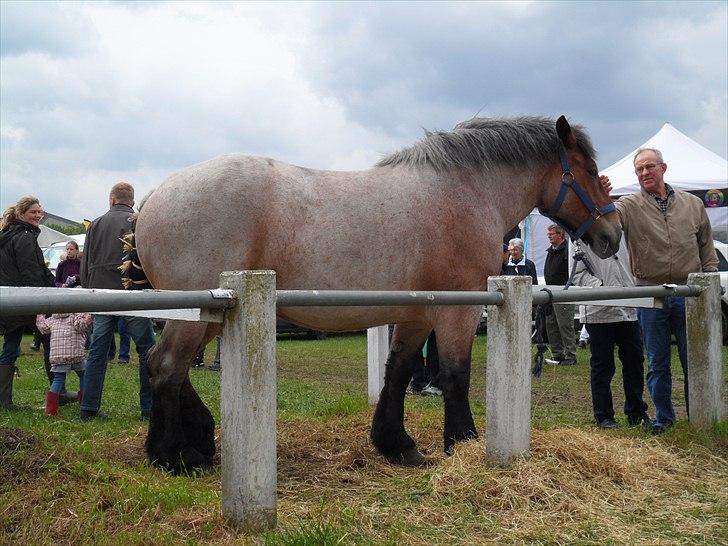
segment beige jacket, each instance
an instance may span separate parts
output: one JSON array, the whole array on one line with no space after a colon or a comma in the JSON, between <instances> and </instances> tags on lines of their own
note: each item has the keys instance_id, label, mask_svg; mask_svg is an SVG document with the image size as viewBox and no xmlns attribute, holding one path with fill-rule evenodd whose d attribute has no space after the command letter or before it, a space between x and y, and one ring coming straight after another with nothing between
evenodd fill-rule
<instances>
[{"instance_id":1,"label":"beige jacket","mask_svg":"<svg viewBox=\"0 0 728 546\"><path fill-rule=\"evenodd\" d=\"M718 259L712 242L712 229L701 199L689 193L677 191L670 197L666 216L662 212L652 196L642 189L639 193L624 196L617 200L616 205L629 251L630 262L636 285L657 285L666 283L685 284L689 273L717 271Z\"/></svg>"}]
</instances>

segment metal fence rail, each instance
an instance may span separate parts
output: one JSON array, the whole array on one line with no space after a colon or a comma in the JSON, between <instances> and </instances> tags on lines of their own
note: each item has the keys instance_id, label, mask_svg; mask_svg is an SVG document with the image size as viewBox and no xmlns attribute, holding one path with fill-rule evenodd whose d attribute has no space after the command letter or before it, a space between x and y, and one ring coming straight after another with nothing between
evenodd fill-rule
<instances>
[{"instance_id":1,"label":"metal fence rail","mask_svg":"<svg viewBox=\"0 0 728 546\"><path fill-rule=\"evenodd\" d=\"M138 291L68 288L0 287L0 316L17 316L37 314L77 312L98 312L192 308L219 309L231 308L238 304L234 291L220 289L193 291L172 291L150 290Z\"/></svg>"},{"instance_id":2,"label":"metal fence rail","mask_svg":"<svg viewBox=\"0 0 728 546\"><path fill-rule=\"evenodd\" d=\"M276 306L376 306L399 305L504 305L504 295L497 291L367 291L331 290L276 290ZM577 302L587 300L611 300L633 298L663 298L669 296L681 296L694 297L700 295L701 287L693 285L663 285L661 286L605 287L586 288L582 287L570 287L567 291L562 287L533 287L532 292L533 304Z\"/></svg>"}]
</instances>

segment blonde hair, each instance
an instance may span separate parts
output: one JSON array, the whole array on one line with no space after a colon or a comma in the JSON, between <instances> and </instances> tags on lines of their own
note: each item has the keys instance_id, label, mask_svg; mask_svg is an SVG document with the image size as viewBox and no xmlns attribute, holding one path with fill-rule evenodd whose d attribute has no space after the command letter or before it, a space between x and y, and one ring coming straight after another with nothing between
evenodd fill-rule
<instances>
[{"instance_id":1,"label":"blonde hair","mask_svg":"<svg viewBox=\"0 0 728 546\"><path fill-rule=\"evenodd\" d=\"M2 215L2 219L0 222L0 230L3 230L10 225L13 220L19 217L19 215L25 214L33 205L40 203L38 198L31 196L24 196L19 199L16 204L7 208Z\"/></svg>"}]
</instances>

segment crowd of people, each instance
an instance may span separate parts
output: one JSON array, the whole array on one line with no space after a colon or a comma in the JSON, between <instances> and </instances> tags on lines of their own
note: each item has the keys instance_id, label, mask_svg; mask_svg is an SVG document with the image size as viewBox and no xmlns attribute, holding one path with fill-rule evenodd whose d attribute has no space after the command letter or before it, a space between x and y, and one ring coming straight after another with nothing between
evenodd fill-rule
<instances>
[{"instance_id":1,"label":"crowd of people","mask_svg":"<svg viewBox=\"0 0 728 546\"><path fill-rule=\"evenodd\" d=\"M718 259L713 247L711 226L701 200L688 193L675 190L663 180L667 165L658 149L639 149L632 160L641 191L618 199L616 205L624 236L623 243L613 258L601 260L579 241L575 243L583 258L575 263L572 281L581 286L615 286L685 284L689 273L717 271ZM644 425L659 434L678 420L672 403L671 340L674 335L684 376L686 408L689 418L685 307L684 297L668 297L661 308L633 308L585 305L580 318L589 337L590 359L590 383L594 418L600 429L617 427L610 383L616 371L614 356L615 346L622 366L626 418L629 425ZM151 409L151 390L146 360L155 340L151 319L80 313L57 313L47 316L0 317L0 331L4 339L0 360L0 409L14 408L11 392L23 334L28 326L37 327L50 386L46 396L46 414L55 415L60 405L76 399L80 402L80 420L89 421L99 417L109 354L114 355L114 337L121 321L123 328L119 360L128 362L129 338L134 340L139 358L140 416L148 420ZM122 181L110 188L108 212L93 221L87 231L83 254L72 240L66 246L66 258L58 267L54 276L48 269L37 241L44 212L37 197L24 197L4 212L0 226L0 285L46 287L123 289L120 268L123 258L120 240L129 229L134 205L134 187ZM569 367L577 363L574 323L575 310L572 304L554 305L546 318L546 330L554 361ZM545 284L564 285L569 279L569 249L563 228L556 224L548 226L549 246L544 269ZM442 395L438 381L438 356L434 331L423 348L422 359L414 363L410 393ZM529 275L538 284L534 262L524 257L524 240L512 237L503 248L503 275ZM656 413L652 421L643 394L645 384L644 359L645 349L648 361L646 383ZM66 374L73 369L80 381L79 393L71 393L65 389ZM612 190L608 178L600 176L600 182L607 193ZM219 370L219 341L215 364ZM202 360L202 352L194 360L198 365Z\"/></svg>"},{"instance_id":2,"label":"crowd of people","mask_svg":"<svg viewBox=\"0 0 728 546\"><path fill-rule=\"evenodd\" d=\"M80 313L55 313L51 315L0 317L0 332L3 336L3 345L0 354L0 409L15 409L12 397L17 361L21 353L21 340L27 329L34 328L43 350L49 388L46 394L46 414L56 416L59 406L75 401L80 403L79 419L86 421L95 419L99 414L108 361L116 357L115 334L119 332L120 340L118 363L129 363L130 339L134 341L139 358L140 412L141 419L148 419L151 411L151 391L146 363L147 354L156 341L152 321L146 318ZM66 243L64 260L59 263L54 276L48 268L37 241L44 212L37 197L25 196L5 211L0 224L0 285L15 286L123 289L120 267L123 257L123 248L119 239L130 230L130 217L134 212L134 187L123 181L111 187L108 212L95 220L87 229L84 252L80 253L76 241ZM66 374L73 370L79 378L79 392L66 391Z\"/></svg>"},{"instance_id":3,"label":"crowd of people","mask_svg":"<svg viewBox=\"0 0 728 546\"><path fill-rule=\"evenodd\" d=\"M646 148L637 150L633 158L634 168L641 192L619 198L616 205L624 236L622 245L612 258L601 260L581 240L575 243L582 259L575 261L573 283L582 286L617 286L685 284L689 273L717 271L718 259L713 247L711 226L701 200L689 193L674 190L664 179L667 165L659 149ZM654 433L661 433L677 421L672 401L671 342L674 336L683 373L686 410L689 418L688 375L685 305L684 297L667 297L660 308L639 308L586 305L579 316L587 335L579 336L590 349L590 383L594 420L601 429L617 428L610 385L616 370L614 355L615 347L621 364L624 393L624 411L628 424L646 426ZM553 305L546 319L547 335L554 361L562 365L576 365L575 309L572 304ZM549 246L544 268L544 277L546 285L565 285L569 279L569 252L564 230L557 224L548 226ZM533 263L523 257L523 242L515 237L505 246L502 275L535 275ZM645 384L644 363L645 350L647 355L646 384L654 406L655 419L650 418L643 394ZM601 176L599 181L608 194L612 189L608 177Z\"/></svg>"}]
</instances>

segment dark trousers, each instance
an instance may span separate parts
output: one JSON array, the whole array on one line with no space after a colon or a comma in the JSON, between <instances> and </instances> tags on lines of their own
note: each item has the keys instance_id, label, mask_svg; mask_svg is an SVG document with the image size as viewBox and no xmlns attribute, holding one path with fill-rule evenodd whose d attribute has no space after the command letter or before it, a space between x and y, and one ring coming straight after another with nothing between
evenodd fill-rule
<instances>
[{"instance_id":1,"label":"dark trousers","mask_svg":"<svg viewBox=\"0 0 728 546\"><path fill-rule=\"evenodd\" d=\"M644 381L643 365L644 359L641 332L637 321L625 321L621 322L585 324L590 337L591 365L591 391L594 416L597 422L606 419L614 419L614 412L611 385L615 372L614 349L616 344L618 350L618 355L622 365L623 386L625 395L624 411L627 416L637 418L646 412L647 406L643 399Z\"/></svg>"}]
</instances>

